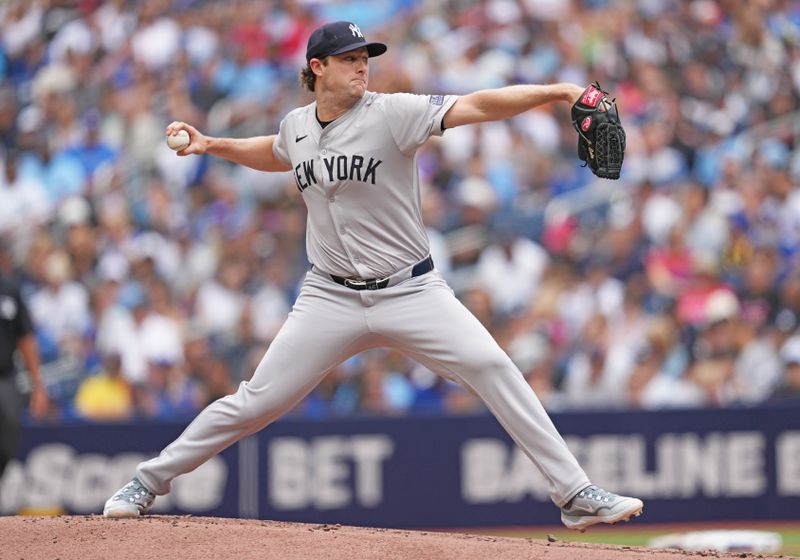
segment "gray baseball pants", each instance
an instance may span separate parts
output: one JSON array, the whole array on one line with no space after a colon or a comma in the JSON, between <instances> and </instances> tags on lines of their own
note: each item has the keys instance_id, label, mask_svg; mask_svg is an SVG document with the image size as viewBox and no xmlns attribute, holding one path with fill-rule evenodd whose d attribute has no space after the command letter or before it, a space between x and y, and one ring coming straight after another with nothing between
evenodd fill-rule
<instances>
[{"instance_id":1,"label":"gray baseball pants","mask_svg":"<svg viewBox=\"0 0 800 560\"><path fill-rule=\"evenodd\" d=\"M262 429L286 413L302 399L336 366L354 354L379 346L394 348L416 360L441 376L455 380L479 396L509 434L549 481L551 500L561 507L589 481L520 371L483 326L458 300L436 270L427 274L403 280L384 289L356 291L335 283L322 273L309 270L293 309L249 381L242 382L235 393L217 400L201 411L181 435L155 458L139 464L136 477L155 494L167 494L174 477L191 471L235 442Z\"/></svg>"}]
</instances>

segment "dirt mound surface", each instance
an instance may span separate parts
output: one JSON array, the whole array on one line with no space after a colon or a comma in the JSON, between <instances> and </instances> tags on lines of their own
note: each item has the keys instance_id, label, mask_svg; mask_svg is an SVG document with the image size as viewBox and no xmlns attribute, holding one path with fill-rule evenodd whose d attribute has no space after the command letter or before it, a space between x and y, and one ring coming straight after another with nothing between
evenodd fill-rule
<instances>
[{"instance_id":1,"label":"dirt mound surface","mask_svg":"<svg viewBox=\"0 0 800 560\"><path fill-rule=\"evenodd\" d=\"M539 558L549 560L573 559L590 560L687 560L691 558L709 557L724 559L755 557L743 554L695 553L627 547L556 542L534 539L497 537L441 532L396 530L342 526L183 516L147 516L139 519L116 520L93 516L32 517L28 516L0 517L0 560L60 559L105 560L111 558L209 560L219 559L300 560L323 558L329 560L449 560L487 560L497 558L510 560Z\"/></svg>"}]
</instances>

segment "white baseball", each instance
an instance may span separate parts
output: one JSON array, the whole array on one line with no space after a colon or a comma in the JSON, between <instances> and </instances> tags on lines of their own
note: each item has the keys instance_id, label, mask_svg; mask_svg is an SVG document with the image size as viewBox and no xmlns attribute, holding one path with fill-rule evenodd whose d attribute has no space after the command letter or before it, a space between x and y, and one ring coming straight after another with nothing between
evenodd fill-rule
<instances>
[{"instance_id":1,"label":"white baseball","mask_svg":"<svg viewBox=\"0 0 800 560\"><path fill-rule=\"evenodd\" d=\"M190 137L189 133L185 130L179 130L178 132L172 135L167 136L166 140L168 147L175 151L179 151L187 147L190 143Z\"/></svg>"}]
</instances>

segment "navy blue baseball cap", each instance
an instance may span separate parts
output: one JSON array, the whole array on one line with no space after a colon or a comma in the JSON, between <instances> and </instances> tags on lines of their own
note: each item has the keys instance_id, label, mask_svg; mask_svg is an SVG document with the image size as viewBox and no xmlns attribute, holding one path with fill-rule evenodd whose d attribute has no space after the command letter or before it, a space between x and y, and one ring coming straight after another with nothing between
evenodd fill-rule
<instances>
[{"instance_id":1,"label":"navy blue baseball cap","mask_svg":"<svg viewBox=\"0 0 800 560\"><path fill-rule=\"evenodd\" d=\"M369 57L378 56L386 52L387 48L385 44L377 42L367 42L360 28L355 23L344 21L340 21L326 24L316 29L309 38L307 48L306 57L307 63L313 58L321 59L328 56L339 54L360 48L366 47Z\"/></svg>"}]
</instances>

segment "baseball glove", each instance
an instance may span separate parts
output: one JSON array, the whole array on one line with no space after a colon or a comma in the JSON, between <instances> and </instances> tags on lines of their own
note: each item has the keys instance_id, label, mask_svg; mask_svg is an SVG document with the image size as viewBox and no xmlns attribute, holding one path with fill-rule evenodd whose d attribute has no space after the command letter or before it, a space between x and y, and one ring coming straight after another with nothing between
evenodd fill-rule
<instances>
[{"instance_id":1,"label":"baseball glove","mask_svg":"<svg viewBox=\"0 0 800 560\"><path fill-rule=\"evenodd\" d=\"M615 180L619 178L625 150L625 132L621 124L615 100L609 98L609 93L601 89L599 83L595 82L586 88L580 97L571 108L572 123L578 133L578 155L597 177Z\"/></svg>"}]
</instances>

